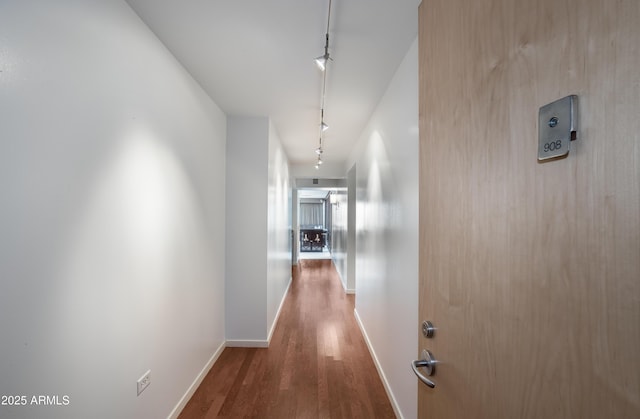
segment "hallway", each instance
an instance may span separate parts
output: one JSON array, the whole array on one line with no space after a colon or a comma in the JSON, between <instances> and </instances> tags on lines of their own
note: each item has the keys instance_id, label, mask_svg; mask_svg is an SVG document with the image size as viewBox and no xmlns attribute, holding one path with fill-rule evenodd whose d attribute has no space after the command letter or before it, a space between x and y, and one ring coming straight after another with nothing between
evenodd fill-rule
<instances>
[{"instance_id":1,"label":"hallway","mask_svg":"<svg viewBox=\"0 0 640 419\"><path fill-rule=\"evenodd\" d=\"M331 260L301 260L298 269L294 268L292 283L268 349L248 348L226 348L183 411L179 418L230 418L245 417L270 418L394 418L395 416L354 316L354 295L345 295Z\"/></svg>"}]
</instances>

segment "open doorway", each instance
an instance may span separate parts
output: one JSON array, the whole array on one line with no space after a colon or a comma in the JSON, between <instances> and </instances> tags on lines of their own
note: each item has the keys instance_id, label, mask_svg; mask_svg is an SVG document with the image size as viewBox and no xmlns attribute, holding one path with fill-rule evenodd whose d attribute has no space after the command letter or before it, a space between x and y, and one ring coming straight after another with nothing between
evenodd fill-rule
<instances>
[{"instance_id":1,"label":"open doorway","mask_svg":"<svg viewBox=\"0 0 640 419\"><path fill-rule=\"evenodd\" d=\"M349 173L349 179L354 181L348 185L347 179L296 179L293 191L292 210L294 227L292 236L293 242L292 263L297 266L299 259L331 259L341 279L345 292L350 293L355 292L355 166ZM351 263L353 274L349 280L347 269ZM349 257L354 260L348 263Z\"/></svg>"},{"instance_id":2,"label":"open doorway","mask_svg":"<svg viewBox=\"0 0 640 419\"><path fill-rule=\"evenodd\" d=\"M320 188L308 189L304 188L298 190L298 220L299 232L297 236L300 259L331 259L331 213L330 201L331 191L324 188Z\"/></svg>"},{"instance_id":3,"label":"open doorway","mask_svg":"<svg viewBox=\"0 0 640 419\"><path fill-rule=\"evenodd\" d=\"M292 236L293 242L293 265L297 264L298 259L307 258L331 258L335 250L335 223L337 203L335 194L339 191L346 191L347 184L346 179L318 179L296 178L293 193L292 211L294 227ZM344 211L347 206L343 206Z\"/></svg>"}]
</instances>

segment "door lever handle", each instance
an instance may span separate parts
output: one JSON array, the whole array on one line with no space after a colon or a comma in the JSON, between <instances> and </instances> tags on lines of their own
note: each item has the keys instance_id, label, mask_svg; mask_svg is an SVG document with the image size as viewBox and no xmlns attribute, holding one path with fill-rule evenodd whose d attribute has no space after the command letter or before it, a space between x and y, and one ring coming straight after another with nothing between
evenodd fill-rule
<instances>
[{"instance_id":1,"label":"door lever handle","mask_svg":"<svg viewBox=\"0 0 640 419\"><path fill-rule=\"evenodd\" d=\"M435 365L437 362L429 350L422 350L422 359L412 361L411 366L413 371L420 380L430 388L435 388L436 384L426 377L435 374ZM426 375L422 374L417 368L425 368Z\"/></svg>"}]
</instances>

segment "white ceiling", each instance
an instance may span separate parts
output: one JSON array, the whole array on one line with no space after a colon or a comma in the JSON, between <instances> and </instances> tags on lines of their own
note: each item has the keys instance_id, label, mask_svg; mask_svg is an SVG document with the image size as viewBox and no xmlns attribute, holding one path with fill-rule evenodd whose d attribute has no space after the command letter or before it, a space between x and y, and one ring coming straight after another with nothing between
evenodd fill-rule
<instances>
[{"instance_id":1,"label":"white ceiling","mask_svg":"<svg viewBox=\"0 0 640 419\"><path fill-rule=\"evenodd\" d=\"M314 65L313 58L323 55L329 0L126 0L227 115L270 116L292 164L313 164L319 137L322 72ZM328 68L324 120L331 126L324 136L325 151L324 160L331 164L344 164L394 73L417 34L417 7L421 0L332 0L329 51L333 59Z\"/></svg>"},{"instance_id":2,"label":"white ceiling","mask_svg":"<svg viewBox=\"0 0 640 419\"><path fill-rule=\"evenodd\" d=\"M324 188L311 188L307 189L298 189L298 199L325 199L330 191L336 189Z\"/></svg>"}]
</instances>

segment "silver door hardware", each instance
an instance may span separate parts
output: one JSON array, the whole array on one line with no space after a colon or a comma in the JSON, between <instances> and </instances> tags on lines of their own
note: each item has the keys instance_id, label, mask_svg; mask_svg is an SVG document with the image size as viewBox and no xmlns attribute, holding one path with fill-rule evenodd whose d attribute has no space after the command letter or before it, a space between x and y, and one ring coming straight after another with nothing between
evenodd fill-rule
<instances>
[{"instance_id":1,"label":"silver door hardware","mask_svg":"<svg viewBox=\"0 0 640 419\"><path fill-rule=\"evenodd\" d=\"M435 365L437 362L429 350L422 350L422 359L412 361L411 366L413 371L420 380L425 384L431 388L435 388L436 384L434 382L427 378L427 376L432 376L435 372ZM424 368L427 375L423 375L417 368Z\"/></svg>"},{"instance_id":2,"label":"silver door hardware","mask_svg":"<svg viewBox=\"0 0 640 419\"><path fill-rule=\"evenodd\" d=\"M539 108L539 127L538 161L542 162L554 159L565 157L569 154L571 140L572 141L576 139L577 131L577 95L570 95Z\"/></svg>"},{"instance_id":3,"label":"silver door hardware","mask_svg":"<svg viewBox=\"0 0 640 419\"><path fill-rule=\"evenodd\" d=\"M425 338L431 338L434 336L435 330L434 326L431 322L427 320L428 321L423 321L422 326L422 333Z\"/></svg>"}]
</instances>

